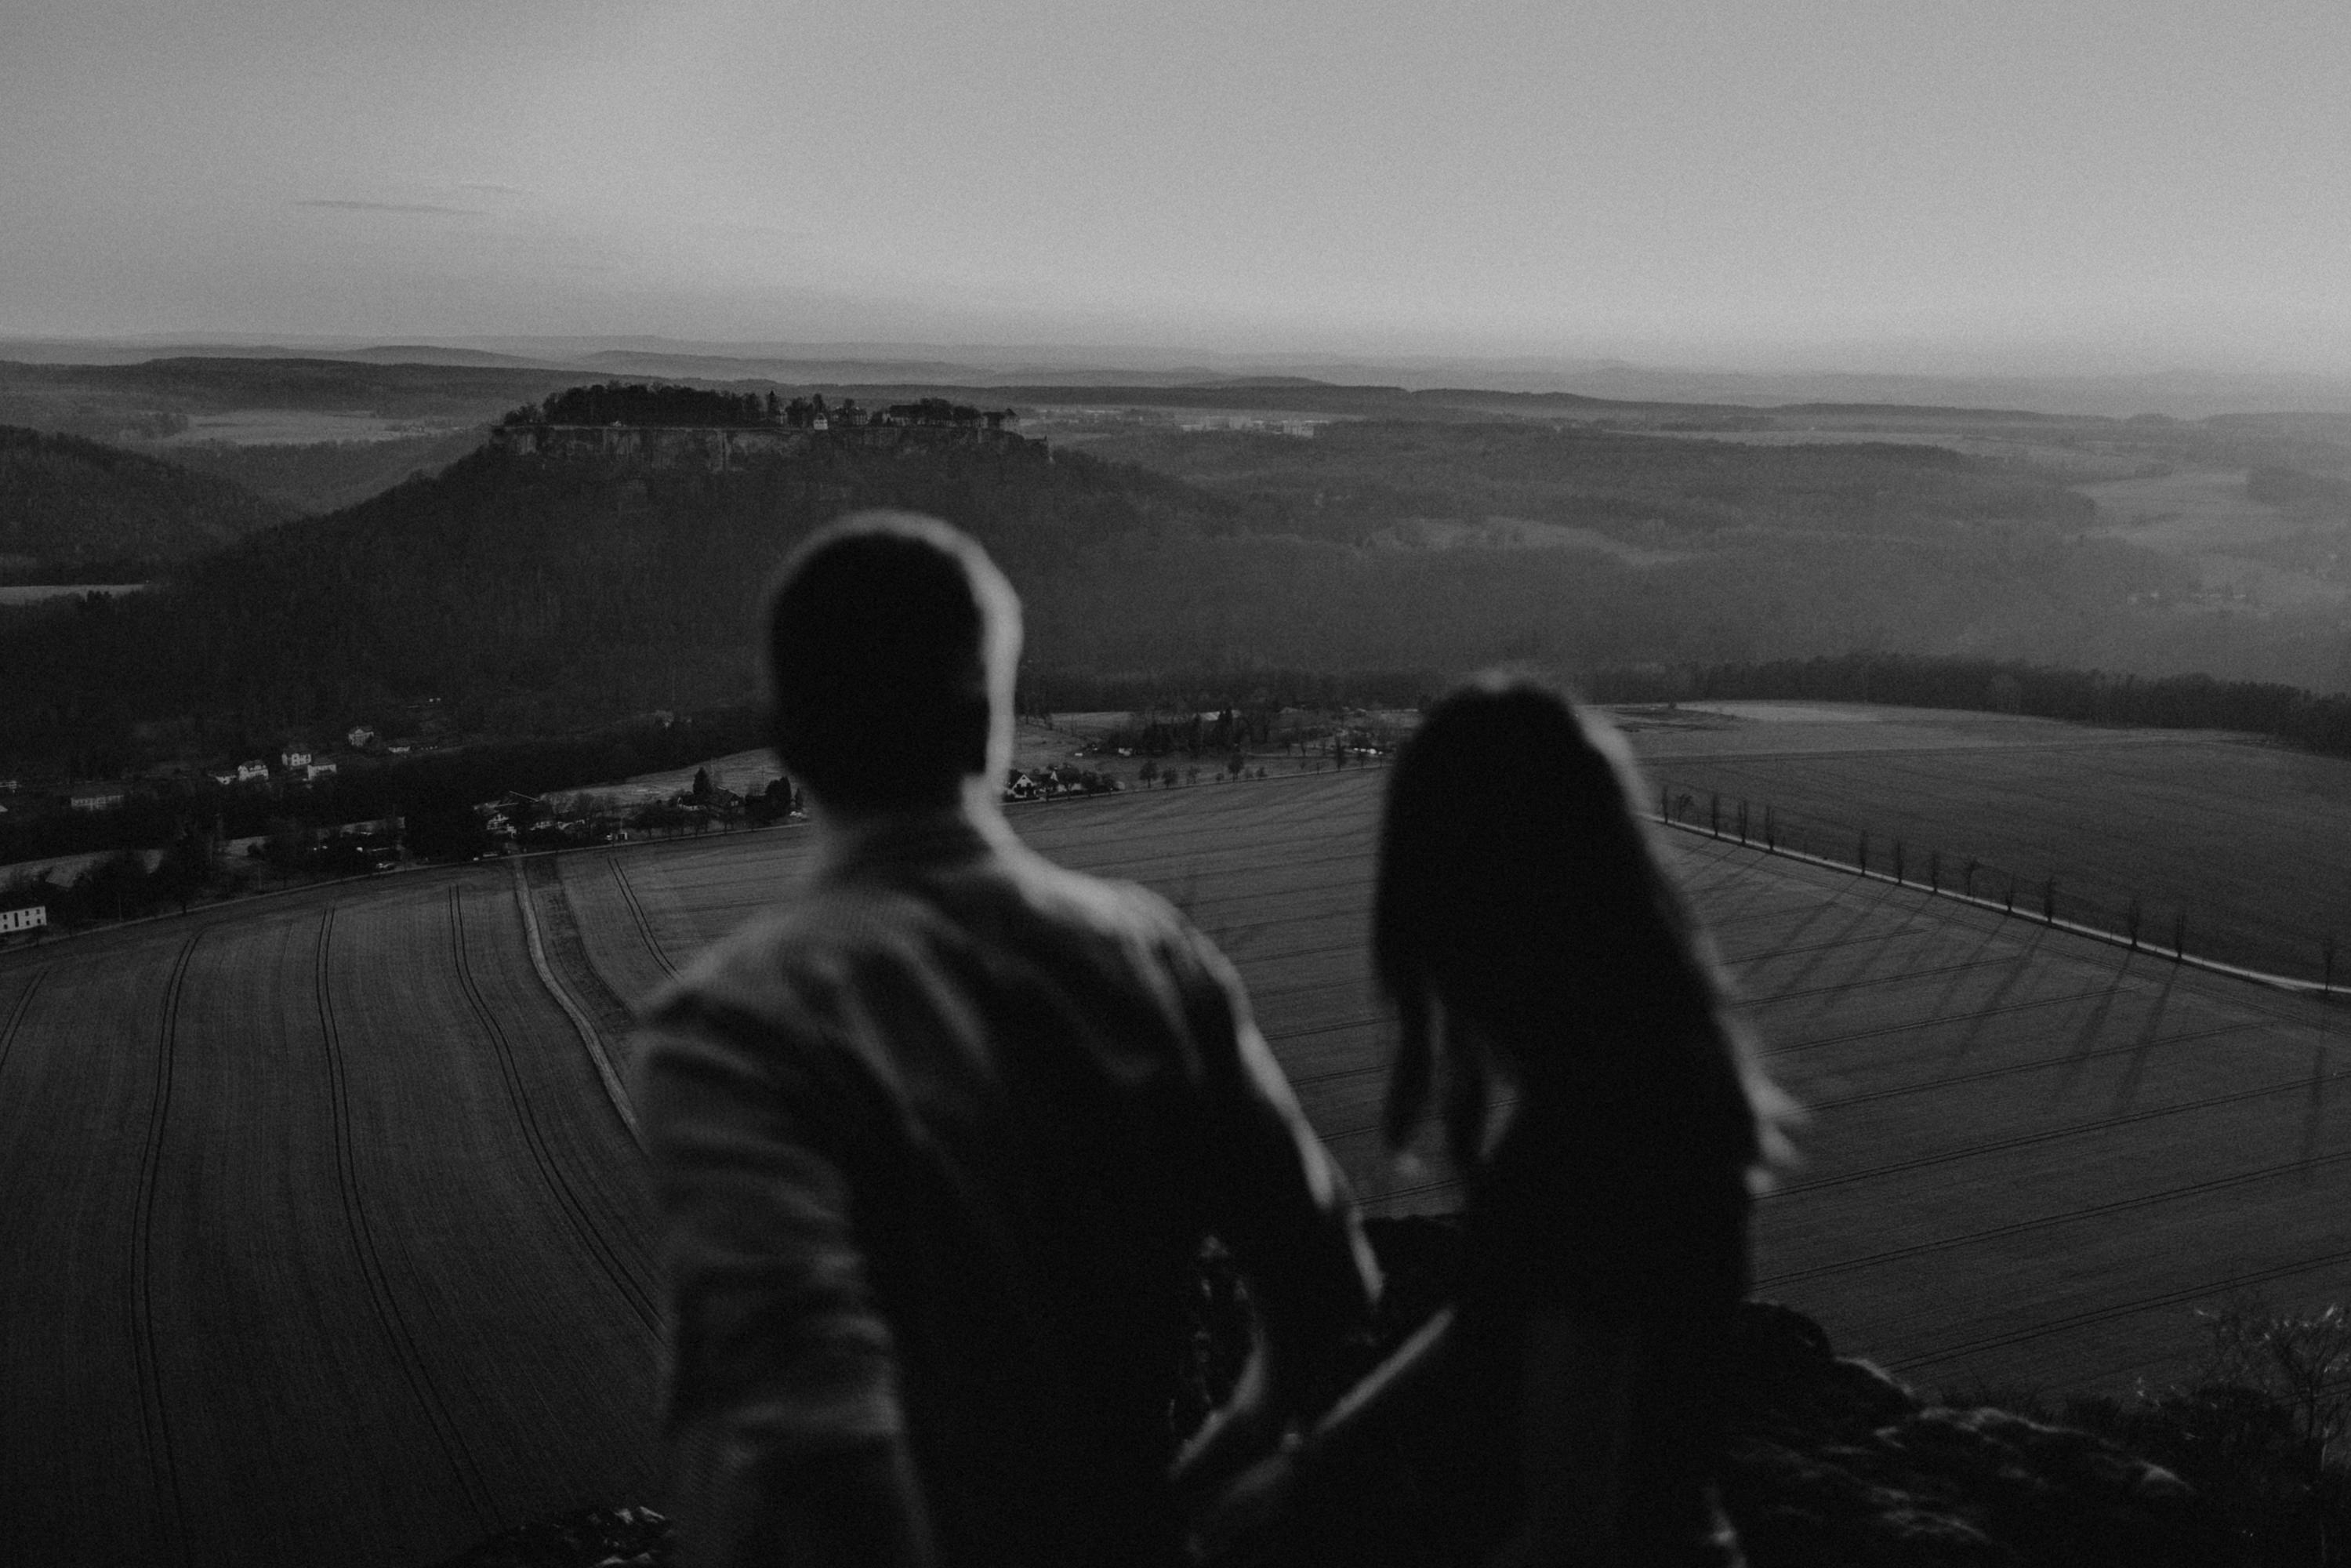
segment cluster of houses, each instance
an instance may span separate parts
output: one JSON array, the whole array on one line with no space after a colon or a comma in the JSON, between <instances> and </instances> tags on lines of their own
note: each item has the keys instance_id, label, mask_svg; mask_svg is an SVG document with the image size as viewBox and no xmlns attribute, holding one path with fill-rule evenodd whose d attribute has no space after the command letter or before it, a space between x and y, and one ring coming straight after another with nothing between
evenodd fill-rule
<instances>
[{"instance_id":1,"label":"cluster of houses","mask_svg":"<svg viewBox=\"0 0 2351 1568\"><path fill-rule=\"evenodd\" d=\"M1123 788L1116 779L1106 774L1074 767L1010 769L1001 798L1007 802L1049 800L1114 792Z\"/></svg>"},{"instance_id":2,"label":"cluster of houses","mask_svg":"<svg viewBox=\"0 0 2351 1568\"><path fill-rule=\"evenodd\" d=\"M339 765L331 760L319 760L308 749L290 748L280 754L278 768L275 776L280 779L311 782L337 775ZM236 765L233 769L213 772L209 775L214 783L226 787L266 783L273 776L272 768L264 760L249 760Z\"/></svg>"},{"instance_id":3,"label":"cluster of houses","mask_svg":"<svg viewBox=\"0 0 2351 1568\"><path fill-rule=\"evenodd\" d=\"M132 779L98 781L71 785L57 793L64 805L73 810L95 814L121 810L140 792L165 792L193 785L200 777L224 789L253 788L288 783L313 784L338 776L341 763L305 745L289 745L275 759L249 758L228 766L200 768L188 763L158 763ZM344 736L350 752L394 757L409 755L413 749L410 743L381 744L374 728L359 725ZM17 779L0 780L0 796L20 794ZM0 799L0 813L9 810L9 802Z\"/></svg>"}]
</instances>

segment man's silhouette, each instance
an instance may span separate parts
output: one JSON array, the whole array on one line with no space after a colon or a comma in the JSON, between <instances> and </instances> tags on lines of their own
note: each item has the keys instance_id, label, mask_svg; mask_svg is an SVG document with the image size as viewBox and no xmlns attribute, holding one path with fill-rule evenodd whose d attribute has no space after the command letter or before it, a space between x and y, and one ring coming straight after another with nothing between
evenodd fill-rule
<instances>
[{"instance_id":1,"label":"man's silhouette","mask_svg":"<svg viewBox=\"0 0 2351 1568\"><path fill-rule=\"evenodd\" d=\"M771 597L769 674L776 750L806 795L820 840L819 865L797 897L721 943L650 1005L640 1092L668 1236L671 1333L667 1425L683 1563L1142 1566L1177 1561L1180 1534L1169 1482L1169 1395L1183 1344L1186 1287L1204 1235L1222 1236L1242 1266L1264 1327L1272 1410L1298 1397L1311 1362L1364 1315L1376 1279L1341 1180L1301 1119L1221 956L1159 898L1057 869L1018 844L996 801L1008 765L1019 607L1008 585L974 542L928 518L868 513L824 530L789 561Z\"/></svg>"}]
</instances>

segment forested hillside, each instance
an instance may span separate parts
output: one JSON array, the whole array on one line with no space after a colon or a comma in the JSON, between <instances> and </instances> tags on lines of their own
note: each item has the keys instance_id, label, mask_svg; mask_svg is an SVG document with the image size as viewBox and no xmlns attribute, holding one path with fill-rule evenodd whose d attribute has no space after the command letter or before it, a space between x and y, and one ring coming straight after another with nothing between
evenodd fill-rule
<instances>
[{"instance_id":1,"label":"forested hillside","mask_svg":"<svg viewBox=\"0 0 2351 1568\"><path fill-rule=\"evenodd\" d=\"M1354 541L1404 520L1479 521L1497 515L1592 528L1628 542L1674 549L1715 541L1729 529L1818 532L1933 539L1969 527L2086 528L2095 510L2089 499L2042 478L1969 459L1948 446L1889 442L1751 447L1538 423L1356 422L1328 423L1310 441L1269 434L1182 432L1165 427L1088 444L1086 451L1184 478L1241 500L1255 528Z\"/></svg>"},{"instance_id":2,"label":"forested hillside","mask_svg":"<svg viewBox=\"0 0 2351 1568\"><path fill-rule=\"evenodd\" d=\"M319 515L358 503L419 472L435 473L481 444L480 431L469 430L448 434L411 436L372 441L342 441L239 444L212 440L169 446L161 453L171 464L228 480L268 500L305 514Z\"/></svg>"},{"instance_id":3,"label":"forested hillside","mask_svg":"<svg viewBox=\"0 0 2351 1568\"><path fill-rule=\"evenodd\" d=\"M1132 427L1081 437L1087 453L1136 463L1201 486L1240 507L1249 530L1419 554L1437 580L1494 576L1504 597L1565 593L1541 626L1524 626L1505 649L1583 668L1616 659L1684 664L1795 657L1856 650L1967 654L2160 675L2194 672L2330 691L2351 689L2351 638L2334 582L2344 546L2335 447L2281 421L2210 428L2101 421L2072 444L2010 431L1975 455L1938 443L1958 438L1810 440L1792 428L1754 444L1520 420L1506 423L1431 422L1328 423L1311 441L1249 432ZM2280 497L2297 537L2230 548L2292 574L2298 595L2271 601L2230 588L2245 563L2203 561L2132 536L2075 485L2118 472L2162 476L2177 467L2220 472L2223 482ZM1868 424L1899 424L1894 411L1872 411ZM2250 484L2225 477L2237 464L2254 468Z\"/></svg>"},{"instance_id":4,"label":"forested hillside","mask_svg":"<svg viewBox=\"0 0 2351 1568\"><path fill-rule=\"evenodd\" d=\"M2131 593L2165 585L2175 567L2131 546L2082 537L2070 492L1929 447L1761 449L1524 426L1358 426L1324 439L1235 438L1213 487L1066 451L1050 462L941 449L908 457L838 447L716 475L697 466L511 457L486 450L330 517L291 525L193 562L170 589L126 601L19 614L0 622L0 754L22 767L70 758L85 775L164 751L208 757L361 722L396 728L401 706L435 696L459 733L507 736L554 731L660 708L693 709L742 699L758 591L778 559L811 528L852 507L900 506L935 512L972 529L1002 560L1030 606L1029 669L1040 677L1185 668L1425 671L1431 681L1498 658L1534 659L1572 674L1634 662L1711 663L1878 648L2052 656L2049 644L2129 616ZM1572 548L1433 547L1402 526L1507 512L1567 530ZM1250 475L1249 453L1270 441L1290 465Z\"/></svg>"},{"instance_id":5,"label":"forested hillside","mask_svg":"<svg viewBox=\"0 0 2351 1568\"><path fill-rule=\"evenodd\" d=\"M193 473L157 460L81 438L0 425L0 581L10 572L31 580L45 568L85 568L103 563L120 570L183 559L286 519L292 512L216 476Z\"/></svg>"}]
</instances>

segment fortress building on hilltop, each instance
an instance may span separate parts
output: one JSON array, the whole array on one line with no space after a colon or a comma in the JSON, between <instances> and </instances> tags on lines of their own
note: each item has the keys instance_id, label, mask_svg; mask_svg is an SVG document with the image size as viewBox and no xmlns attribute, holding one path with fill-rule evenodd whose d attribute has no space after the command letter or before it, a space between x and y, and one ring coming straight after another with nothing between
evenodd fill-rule
<instances>
[{"instance_id":1,"label":"fortress building on hilltop","mask_svg":"<svg viewBox=\"0 0 2351 1568\"><path fill-rule=\"evenodd\" d=\"M664 463L703 462L714 471L723 471L755 458L782 455L807 455L831 448L847 447L913 453L946 449L982 450L1048 460L1048 442L999 429L927 425L871 424L831 427L592 425L550 424L496 426L491 436L492 446L517 455L561 458L635 456Z\"/></svg>"},{"instance_id":2,"label":"fortress building on hilltop","mask_svg":"<svg viewBox=\"0 0 2351 1568\"><path fill-rule=\"evenodd\" d=\"M641 457L665 463L699 462L718 472L755 457L848 447L904 451L964 448L1046 459L1047 443L1015 434L1017 410L987 411L934 397L869 413L850 398L830 407L822 394L784 401L775 392L736 394L680 386L599 385L571 388L510 413L492 433L492 445L511 455L547 457Z\"/></svg>"}]
</instances>

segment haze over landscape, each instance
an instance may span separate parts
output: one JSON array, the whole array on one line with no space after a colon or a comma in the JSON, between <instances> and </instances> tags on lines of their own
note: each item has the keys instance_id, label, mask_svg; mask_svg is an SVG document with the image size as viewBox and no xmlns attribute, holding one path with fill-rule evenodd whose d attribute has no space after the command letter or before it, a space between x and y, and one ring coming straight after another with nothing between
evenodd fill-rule
<instances>
[{"instance_id":1,"label":"haze over landscape","mask_svg":"<svg viewBox=\"0 0 2351 1568\"><path fill-rule=\"evenodd\" d=\"M14 7L0 71L2 334L22 338L314 334L380 341L650 333L707 342L1031 344L1295 355L1592 358L1730 369L2064 374L2190 369L2351 375L2351 204L2342 201L2351 17L2318 1L2220 7L2187 1L1890 8L1856 3L1487 5L1458 13L1402 4L1242 6L637 4L618 0L349 7L247 0L172 6L30 0Z\"/></svg>"},{"instance_id":2,"label":"haze over landscape","mask_svg":"<svg viewBox=\"0 0 2351 1568\"><path fill-rule=\"evenodd\" d=\"M1384 769L1449 685L1497 664L1533 669L1603 706L1639 760L1651 841L1719 948L1770 1071L1805 1108L1796 1162L1756 1210L1752 1364L1723 1489L1755 1568L2262 1568L2351 1563L2351 7L2325 4L1602 0L1476 5L680 0L9 2L0 18L0 1483L9 1562L562 1568L666 1561L655 1406L664 1284L632 1077L639 1004L737 924L801 895L820 836L772 752L751 654L765 583L818 527L867 507L935 514L979 540L1021 595L1027 625L1007 808L1020 836L1064 864L1156 889L1229 954L1310 1122L1379 1222L1393 1344L1439 1301L1462 1184L1431 1143L1397 1160L1378 1129L1396 1022L1368 961ZM1209 1268L1167 1414L1180 1435L1228 1385L1248 1332Z\"/></svg>"}]
</instances>

